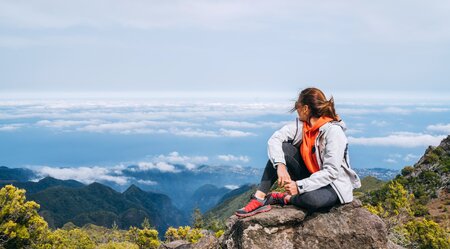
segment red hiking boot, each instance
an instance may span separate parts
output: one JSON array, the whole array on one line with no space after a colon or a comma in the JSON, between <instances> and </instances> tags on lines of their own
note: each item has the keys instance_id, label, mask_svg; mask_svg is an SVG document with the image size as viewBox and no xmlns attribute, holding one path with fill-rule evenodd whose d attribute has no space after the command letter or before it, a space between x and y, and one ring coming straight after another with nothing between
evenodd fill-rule
<instances>
[{"instance_id":1,"label":"red hiking boot","mask_svg":"<svg viewBox=\"0 0 450 249\"><path fill-rule=\"evenodd\" d=\"M266 204L278 205L283 206L288 204L286 199L285 198L287 195L287 193L277 192L271 192L273 193L268 193L266 198Z\"/></svg>"},{"instance_id":2,"label":"red hiking boot","mask_svg":"<svg viewBox=\"0 0 450 249\"><path fill-rule=\"evenodd\" d=\"M240 217L247 217L252 216L258 213L270 211L271 210L271 206L266 204L267 203L266 201L262 202L256 199L257 198L253 195L252 194L250 202L244 207L236 211L235 214Z\"/></svg>"}]
</instances>

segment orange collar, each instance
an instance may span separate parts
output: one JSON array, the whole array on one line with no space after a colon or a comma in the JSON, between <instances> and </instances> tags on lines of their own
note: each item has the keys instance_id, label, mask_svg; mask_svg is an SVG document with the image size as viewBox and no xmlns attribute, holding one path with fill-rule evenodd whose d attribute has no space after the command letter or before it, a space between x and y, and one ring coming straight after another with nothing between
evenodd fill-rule
<instances>
[{"instance_id":1,"label":"orange collar","mask_svg":"<svg viewBox=\"0 0 450 249\"><path fill-rule=\"evenodd\" d=\"M307 122L303 122L302 137L302 143L300 147L300 152L302 157L309 172L312 173L319 171L319 167L315 153L313 151L315 144L315 140L319 132L318 131L321 126L328 122L332 121L334 119L327 117L320 117L315 124L311 127Z\"/></svg>"}]
</instances>

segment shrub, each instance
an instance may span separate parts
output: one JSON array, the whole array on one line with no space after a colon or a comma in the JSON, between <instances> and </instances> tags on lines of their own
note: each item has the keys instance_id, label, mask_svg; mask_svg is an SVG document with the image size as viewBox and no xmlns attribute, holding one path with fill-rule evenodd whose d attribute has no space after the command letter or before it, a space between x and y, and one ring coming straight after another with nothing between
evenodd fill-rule
<instances>
[{"instance_id":1,"label":"shrub","mask_svg":"<svg viewBox=\"0 0 450 249\"><path fill-rule=\"evenodd\" d=\"M216 238L220 238L224 233L224 230L220 230L216 232L215 231L215 236Z\"/></svg>"},{"instance_id":2,"label":"shrub","mask_svg":"<svg viewBox=\"0 0 450 249\"><path fill-rule=\"evenodd\" d=\"M444 230L435 222L431 220L424 219L422 220L413 220L405 224L404 227L407 233L407 237L411 242L413 247L418 248L442 248L450 248L450 242L448 237Z\"/></svg>"},{"instance_id":3,"label":"shrub","mask_svg":"<svg viewBox=\"0 0 450 249\"><path fill-rule=\"evenodd\" d=\"M170 227L169 227L165 233L165 238L167 242L176 241L174 240L179 240L180 238L180 236L178 234L178 230L176 228Z\"/></svg>"},{"instance_id":4,"label":"shrub","mask_svg":"<svg viewBox=\"0 0 450 249\"><path fill-rule=\"evenodd\" d=\"M415 169L411 166L407 166L405 167L401 170L402 177L403 176L407 176L411 174L414 170Z\"/></svg>"},{"instance_id":5,"label":"shrub","mask_svg":"<svg viewBox=\"0 0 450 249\"><path fill-rule=\"evenodd\" d=\"M177 229L172 227L169 227L165 234L166 241L168 241L168 242L180 239L185 240L191 243L197 243L200 238L204 236L201 232L201 229L196 228L192 230L190 226L181 226Z\"/></svg>"},{"instance_id":6,"label":"shrub","mask_svg":"<svg viewBox=\"0 0 450 249\"><path fill-rule=\"evenodd\" d=\"M159 247L161 243L158 238L158 234L157 230L144 228L145 229L140 229L136 227L130 227L130 228L127 233L127 238L132 242L138 245L140 249L141 248L144 248L155 249Z\"/></svg>"},{"instance_id":7,"label":"shrub","mask_svg":"<svg viewBox=\"0 0 450 249\"><path fill-rule=\"evenodd\" d=\"M25 190L16 188L12 185L7 185L0 189L0 248L22 248L36 245L43 244L48 234L48 224L37 212L40 206L35 201L26 201Z\"/></svg>"},{"instance_id":8,"label":"shrub","mask_svg":"<svg viewBox=\"0 0 450 249\"><path fill-rule=\"evenodd\" d=\"M189 231L186 237L186 240L191 243L197 243L200 238L204 237L204 235L202 234L200 229L196 228Z\"/></svg>"},{"instance_id":9,"label":"shrub","mask_svg":"<svg viewBox=\"0 0 450 249\"><path fill-rule=\"evenodd\" d=\"M177 231L178 233L178 237L179 235L180 239L186 239L188 234L191 229L191 227L189 226L180 226Z\"/></svg>"},{"instance_id":10,"label":"shrub","mask_svg":"<svg viewBox=\"0 0 450 249\"><path fill-rule=\"evenodd\" d=\"M97 246L96 249L139 249L139 246L135 244L128 242L107 242L109 243L104 243Z\"/></svg>"},{"instance_id":11,"label":"shrub","mask_svg":"<svg viewBox=\"0 0 450 249\"><path fill-rule=\"evenodd\" d=\"M58 229L53 232L49 236L49 241L52 246L51 248L56 249L75 249L80 248L91 249L95 248L95 243L91 239L87 233L87 232L79 228L68 230Z\"/></svg>"}]
</instances>

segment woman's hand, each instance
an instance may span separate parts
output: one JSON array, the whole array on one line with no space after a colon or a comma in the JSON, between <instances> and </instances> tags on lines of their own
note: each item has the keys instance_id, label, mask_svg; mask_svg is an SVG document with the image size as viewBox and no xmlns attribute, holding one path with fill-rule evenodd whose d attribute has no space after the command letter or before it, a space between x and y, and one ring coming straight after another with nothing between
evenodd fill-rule
<instances>
[{"instance_id":1,"label":"woman's hand","mask_svg":"<svg viewBox=\"0 0 450 249\"><path fill-rule=\"evenodd\" d=\"M279 187L283 187L286 184L292 181L286 167L286 165L282 163L279 163L277 166L278 184Z\"/></svg>"},{"instance_id":2,"label":"woman's hand","mask_svg":"<svg viewBox=\"0 0 450 249\"><path fill-rule=\"evenodd\" d=\"M298 187L295 181L292 181L288 183L284 186L288 194L293 195L295 195L299 193L298 191Z\"/></svg>"}]
</instances>

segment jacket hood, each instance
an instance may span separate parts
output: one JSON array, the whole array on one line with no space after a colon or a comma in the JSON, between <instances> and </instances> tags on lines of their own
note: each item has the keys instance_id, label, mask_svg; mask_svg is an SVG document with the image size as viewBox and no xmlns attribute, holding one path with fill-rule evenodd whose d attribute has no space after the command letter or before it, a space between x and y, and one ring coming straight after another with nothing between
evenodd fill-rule
<instances>
[{"instance_id":1,"label":"jacket hood","mask_svg":"<svg viewBox=\"0 0 450 249\"><path fill-rule=\"evenodd\" d=\"M341 127L344 132L348 129L347 128L345 122L341 120L342 121L332 121L325 124L321 126L319 130L322 131L327 129L332 125L337 125Z\"/></svg>"}]
</instances>

